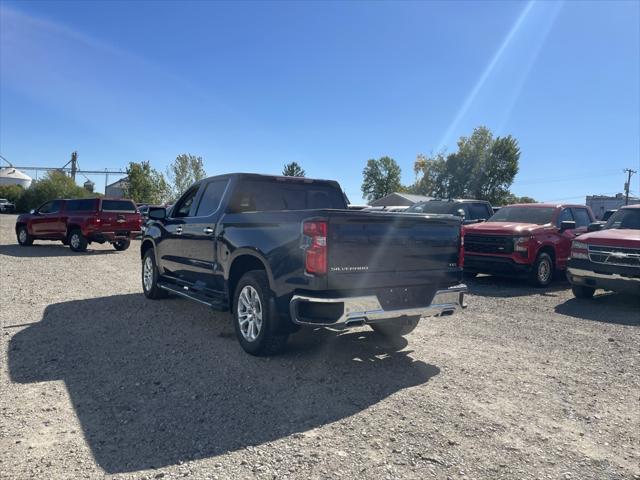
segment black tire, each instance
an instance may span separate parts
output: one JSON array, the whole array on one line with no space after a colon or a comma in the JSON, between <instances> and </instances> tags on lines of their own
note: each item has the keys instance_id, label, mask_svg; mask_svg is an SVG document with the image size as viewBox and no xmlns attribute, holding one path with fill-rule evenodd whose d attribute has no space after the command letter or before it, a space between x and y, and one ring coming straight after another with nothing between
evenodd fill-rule
<instances>
[{"instance_id":1,"label":"black tire","mask_svg":"<svg viewBox=\"0 0 640 480\"><path fill-rule=\"evenodd\" d=\"M32 246L34 238L29 234L26 226L22 225L17 229L16 234L18 243L22 246Z\"/></svg>"},{"instance_id":2,"label":"black tire","mask_svg":"<svg viewBox=\"0 0 640 480\"><path fill-rule=\"evenodd\" d=\"M412 332L418 325L420 318L419 316L414 316L410 317L403 317L370 324L370 326L375 332L387 337L394 338L406 336Z\"/></svg>"},{"instance_id":3,"label":"black tire","mask_svg":"<svg viewBox=\"0 0 640 480\"><path fill-rule=\"evenodd\" d=\"M114 248L118 251L124 251L128 249L131 243L130 239L126 239L124 240L120 240L113 243Z\"/></svg>"},{"instance_id":4,"label":"black tire","mask_svg":"<svg viewBox=\"0 0 640 480\"><path fill-rule=\"evenodd\" d=\"M150 299L158 299L167 298L168 292L158 286L159 273L158 270L155 257L155 252L153 248L149 248L145 253L142 260L142 274L141 278L142 282L143 292L146 297ZM145 273L150 275L145 282ZM147 272L144 268L148 268Z\"/></svg>"},{"instance_id":5,"label":"black tire","mask_svg":"<svg viewBox=\"0 0 640 480\"><path fill-rule=\"evenodd\" d=\"M554 265L552 257L548 253L542 252L538 254L538 255L530 273L529 280L532 285L538 287L546 287L551 284L554 277Z\"/></svg>"},{"instance_id":6,"label":"black tire","mask_svg":"<svg viewBox=\"0 0 640 480\"><path fill-rule=\"evenodd\" d=\"M575 297L581 299L590 299L594 296L595 288L578 285L572 285L572 291Z\"/></svg>"},{"instance_id":7,"label":"black tire","mask_svg":"<svg viewBox=\"0 0 640 480\"><path fill-rule=\"evenodd\" d=\"M70 231L68 235L67 241L71 250L75 252L83 252L87 250L88 241L86 237L82 233L80 229L75 229Z\"/></svg>"},{"instance_id":8,"label":"black tire","mask_svg":"<svg viewBox=\"0 0 640 480\"><path fill-rule=\"evenodd\" d=\"M246 273L242 276L236 287L233 298L233 320L236 336L241 346L247 353L257 356L267 356L274 355L282 351L286 345L288 334L279 332L275 323L276 313L271 311L272 300L274 295L269 286L268 278L265 272L260 270L254 270Z\"/></svg>"}]
</instances>

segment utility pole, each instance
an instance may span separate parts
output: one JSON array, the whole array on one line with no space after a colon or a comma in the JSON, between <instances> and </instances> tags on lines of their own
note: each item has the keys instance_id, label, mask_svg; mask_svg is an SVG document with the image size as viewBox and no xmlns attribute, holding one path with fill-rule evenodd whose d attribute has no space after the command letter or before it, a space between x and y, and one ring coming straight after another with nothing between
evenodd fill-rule
<instances>
[{"instance_id":1,"label":"utility pole","mask_svg":"<svg viewBox=\"0 0 640 480\"><path fill-rule=\"evenodd\" d=\"M628 178L626 183L625 184L625 205L628 205L629 198L630 184L631 176L636 173L637 173L637 171L627 168L623 170L624 172L628 173Z\"/></svg>"}]
</instances>

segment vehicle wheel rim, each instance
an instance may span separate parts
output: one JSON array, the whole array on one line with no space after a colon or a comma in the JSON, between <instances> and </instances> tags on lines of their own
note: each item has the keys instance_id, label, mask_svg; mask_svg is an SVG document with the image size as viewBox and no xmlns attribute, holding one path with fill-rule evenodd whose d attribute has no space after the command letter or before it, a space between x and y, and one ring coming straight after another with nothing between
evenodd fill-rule
<instances>
[{"instance_id":1,"label":"vehicle wheel rim","mask_svg":"<svg viewBox=\"0 0 640 480\"><path fill-rule=\"evenodd\" d=\"M78 235L77 234L73 234L71 237L70 242L72 247L74 248L78 248L80 244L80 240Z\"/></svg>"},{"instance_id":2,"label":"vehicle wheel rim","mask_svg":"<svg viewBox=\"0 0 640 480\"><path fill-rule=\"evenodd\" d=\"M19 239L21 243L25 243L27 238L27 234L25 230L23 229L22 228L19 232Z\"/></svg>"},{"instance_id":3,"label":"vehicle wheel rim","mask_svg":"<svg viewBox=\"0 0 640 480\"><path fill-rule=\"evenodd\" d=\"M255 341L259 335L262 327L263 313L261 302L257 291L252 286L248 285L241 290L238 300L237 305L238 320L242 336L249 342Z\"/></svg>"},{"instance_id":4,"label":"vehicle wheel rim","mask_svg":"<svg viewBox=\"0 0 640 480\"><path fill-rule=\"evenodd\" d=\"M150 291L152 289L153 281L153 263L151 257L147 256L145 259L143 269L143 284L146 291Z\"/></svg>"},{"instance_id":5,"label":"vehicle wheel rim","mask_svg":"<svg viewBox=\"0 0 640 480\"><path fill-rule=\"evenodd\" d=\"M540 281L540 282L545 283L549 280L551 269L549 262L546 260L544 260L540 262L538 269L538 277Z\"/></svg>"}]
</instances>

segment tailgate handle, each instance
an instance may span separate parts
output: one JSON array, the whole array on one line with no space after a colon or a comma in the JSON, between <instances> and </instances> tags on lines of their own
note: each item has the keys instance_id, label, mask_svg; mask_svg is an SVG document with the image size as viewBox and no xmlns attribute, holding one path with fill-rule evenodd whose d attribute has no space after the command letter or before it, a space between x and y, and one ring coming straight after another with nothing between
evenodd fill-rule
<instances>
[{"instance_id":1,"label":"tailgate handle","mask_svg":"<svg viewBox=\"0 0 640 480\"><path fill-rule=\"evenodd\" d=\"M213 228L209 227L205 227L203 230L204 233L208 235L212 234L213 232Z\"/></svg>"}]
</instances>

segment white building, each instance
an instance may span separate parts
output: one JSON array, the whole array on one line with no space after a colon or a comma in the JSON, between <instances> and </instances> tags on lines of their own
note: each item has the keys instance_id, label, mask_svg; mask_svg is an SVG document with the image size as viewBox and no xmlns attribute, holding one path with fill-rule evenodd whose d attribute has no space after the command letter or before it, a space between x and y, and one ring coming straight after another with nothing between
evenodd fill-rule
<instances>
[{"instance_id":1,"label":"white building","mask_svg":"<svg viewBox=\"0 0 640 480\"><path fill-rule=\"evenodd\" d=\"M126 186L128 181L128 177L123 177L125 178L120 179L113 183L106 186L105 189L105 196L113 198L124 198L124 190Z\"/></svg>"},{"instance_id":2,"label":"white building","mask_svg":"<svg viewBox=\"0 0 640 480\"><path fill-rule=\"evenodd\" d=\"M32 178L22 172L11 166L7 167L0 168L0 185L20 185L25 189L29 188L32 182Z\"/></svg>"},{"instance_id":3,"label":"white building","mask_svg":"<svg viewBox=\"0 0 640 480\"><path fill-rule=\"evenodd\" d=\"M590 207L597 219L601 219L607 210L615 210L625 205L625 194L619 193L614 196L598 195L586 196L586 205ZM640 204L640 198L629 196L629 204Z\"/></svg>"}]
</instances>

